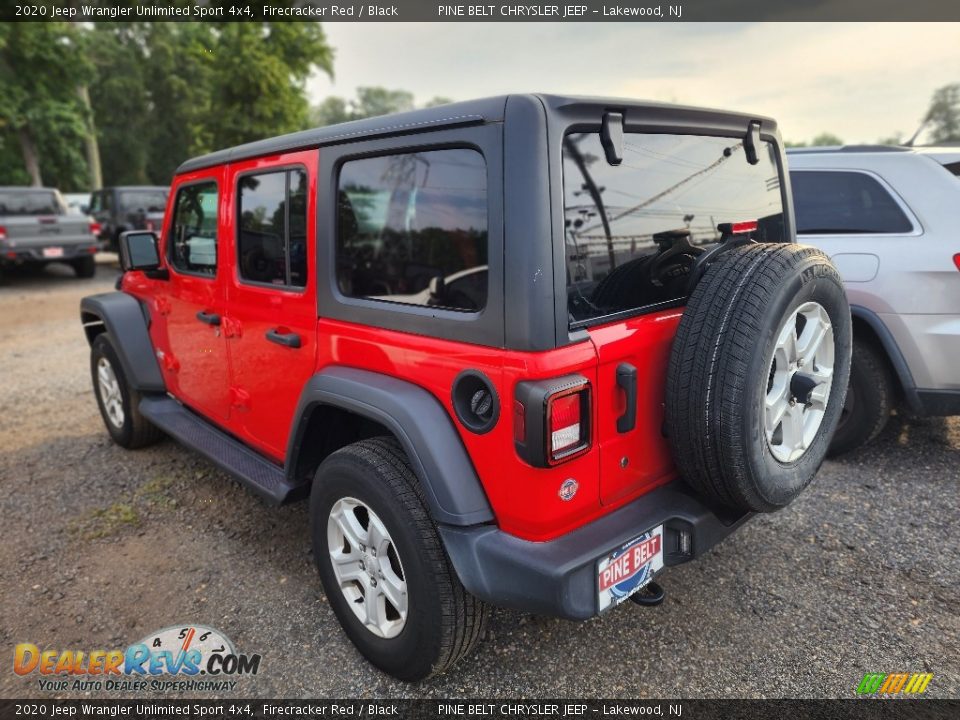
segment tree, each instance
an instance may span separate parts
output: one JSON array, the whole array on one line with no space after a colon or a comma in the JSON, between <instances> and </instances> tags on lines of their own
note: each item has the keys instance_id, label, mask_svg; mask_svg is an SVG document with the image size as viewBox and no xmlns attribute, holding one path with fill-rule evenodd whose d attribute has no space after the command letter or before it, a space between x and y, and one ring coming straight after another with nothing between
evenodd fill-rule
<instances>
[{"instance_id":1,"label":"tree","mask_svg":"<svg viewBox=\"0 0 960 720\"><path fill-rule=\"evenodd\" d=\"M69 190L86 184L86 159L81 151L88 133L79 88L85 84L93 70L83 54L78 30L63 22L39 23L9 23L0 25L0 130L4 138L4 147L13 141L19 146L23 173L5 165L0 170L0 180L7 182L25 176L32 185L41 186L45 181Z\"/></svg>"},{"instance_id":2,"label":"tree","mask_svg":"<svg viewBox=\"0 0 960 720\"><path fill-rule=\"evenodd\" d=\"M930 105L923 122L923 126L929 129L931 142L935 144L944 143L960 142L960 83L953 83L937 89L934 93Z\"/></svg>"},{"instance_id":3,"label":"tree","mask_svg":"<svg viewBox=\"0 0 960 720\"><path fill-rule=\"evenodd\" d=\"M337 96L329 96L312 109L310 115L313 126L324 126L348 121L380 116L414 109L416 105L413 93L407 91L374 86L357 88L356 97L348 100ZM432 107L453 102L447 98L435 97L426 103L423 107Z\"/></svg>"}]
</instances>

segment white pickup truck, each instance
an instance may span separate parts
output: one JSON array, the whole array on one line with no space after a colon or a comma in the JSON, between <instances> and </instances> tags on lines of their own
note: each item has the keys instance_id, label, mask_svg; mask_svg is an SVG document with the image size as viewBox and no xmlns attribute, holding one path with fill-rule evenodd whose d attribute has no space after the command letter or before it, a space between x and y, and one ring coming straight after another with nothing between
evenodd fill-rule
<instances>
[{"instance_id":1,"label":"white pickup truck","mask_svg":"<svg viewBox=\"0 0 960 720\"><path fill-rule=\"evenodd\" d=\"M98 236L100 229L97 223L88 217L69 214L59 191L48 188L20 187L0 187L0 281L4 270L12 266L60 262L71 265L79 278L92 278L95 273L95 255L99 248Z\"/></svg>"}]
</instances>

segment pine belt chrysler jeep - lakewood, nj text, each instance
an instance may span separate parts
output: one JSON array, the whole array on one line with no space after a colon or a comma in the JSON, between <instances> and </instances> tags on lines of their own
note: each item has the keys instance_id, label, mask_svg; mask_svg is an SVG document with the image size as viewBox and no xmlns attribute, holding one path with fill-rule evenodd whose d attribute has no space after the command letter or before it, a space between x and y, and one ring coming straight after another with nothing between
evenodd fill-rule
<instances>
[{"instance_id":1,"label":"pine belt chrysler jeep - lakewood, nj text","mask_svg":"<svg viewBox=\"0 0 960 720\"><path fill-rule=\"evenodd\" d=\"M97 400L113 440L133 449L167 434L199 452L271 502L309 497L313 550L326 596L349 637L377 667L408 681L442 671L472 649L482 634L490 604L572 619L588 619L630 597L644 605L663 597L654 579L664 568L699 557L752 514L785 507L812 481L844 405L852 349L850 313L840 277L821 251L795 244L789 182L776 123L768 118L623 100L511 95L322 128L220 151L183 163L174 178L161 232L128 232L121 237L122 277L118 292L86 297L81 306Z\"/></svg>"}]
</instances>

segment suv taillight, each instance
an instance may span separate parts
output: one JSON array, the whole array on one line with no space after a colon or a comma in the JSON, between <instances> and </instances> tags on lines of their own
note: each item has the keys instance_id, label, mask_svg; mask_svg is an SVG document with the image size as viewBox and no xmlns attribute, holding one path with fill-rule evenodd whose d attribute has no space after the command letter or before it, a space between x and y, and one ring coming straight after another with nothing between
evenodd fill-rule
<instances>
[{"instance_id":1,"label":"suv taillight","mask_svg":"<svg viewBox=\"0 0 960 720\"><path fill-rule=\"evenodd\" d=\"M5 240L6 240L7 236L7 232L6 227L2 226L0 226L0 241Z\"/></svg>"},{"instance_id":2,"label":"suv taillight","mask_svg":"<svg viewBox=\"0 0 960 720\"><path fill-rule=\"evenodd\" d=\"M96 237L98 237L102 231L102 227L101 223L97 222L91 222L89 228L89 232Z\"/></svg>"},{"instance_id":3,"label":"suv taillight","mask_svg":"<svg viewBox=\"0 0 960 720\"><path fill-rule=\"evenodd\" d=\"M953 260L958 270L960 270L960 253L958 253L953 256ZM2 236L3 228L0 228L0 238L2 238Z\"/></svg>"},{"instance_id":4,"label":"suv taillight","mask_svg":"<svg viewBox=\"0 0 960 720\"><path fill-rule=\"evenodd\" d=\"M518 383L515 394L514 411L514 436L516 449L521 458L535 467L547 467L567 461L588 451L590 447L591 392L589 380L579 375L572 375L550 380Z\"/></svg>"}]
</instances>

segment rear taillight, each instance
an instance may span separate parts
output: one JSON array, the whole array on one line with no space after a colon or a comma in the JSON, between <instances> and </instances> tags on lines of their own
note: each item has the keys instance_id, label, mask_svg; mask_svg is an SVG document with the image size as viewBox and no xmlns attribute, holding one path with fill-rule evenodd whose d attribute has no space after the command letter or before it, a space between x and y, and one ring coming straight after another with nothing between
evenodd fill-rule
<instances>
[{"instance_id":1,"label":"rear taillight","mask_svg":"<svg viewBox=\"0 0 960 720\"><path fill-rule=\"evenodd\" d=\"M150 231L154 231L155 227L153 221L149 220L148 219L145 223L145 230Z\"/></svg>"},{"instance_id":2,"label":"rear taillight","mask_svg":"<svg viewBox=\"0 0 960 720\"><path fill-rule=\"evenodd\" d=\"M958 270L960 270L960 253L958 253L953 256L954 263ZM2 237L3 229L0 227L0 240Z\"/></svg>"},{"instance_id":3,"label":"rear taillight","mask_svg":"<svg viewBox=\"0 0 960 720\"><path fill-rule=\"evenodd\" d=\"M102 227L101 223L97 222L91 222L89 228L89 232L93 235L98 237L102 231Z\"/></svg>"},{"instance_id":4,"label":"rear taillight","mask_svg":"<svg viewBox=\"0 0 960 720\"><path fill-rule=\"evenodd\" d=\"M589 381L582 376L573 375L550 380L518 383L514 403L514 432L515 446L519 455L530 464L539 467L548 467L574 458L588 451L590 447L591 394Z\"/></svg>"},{"instance_id":5,"label":"rear taillight","mask_svg":"<svg viewBox=\"0 0 960 720\"><path fill-rule=\"evenodd\" d=\"M6 240L7 238L7 231L5 227L4 226L0 226L0 241Z\"/></svg>"}]
</instances>

